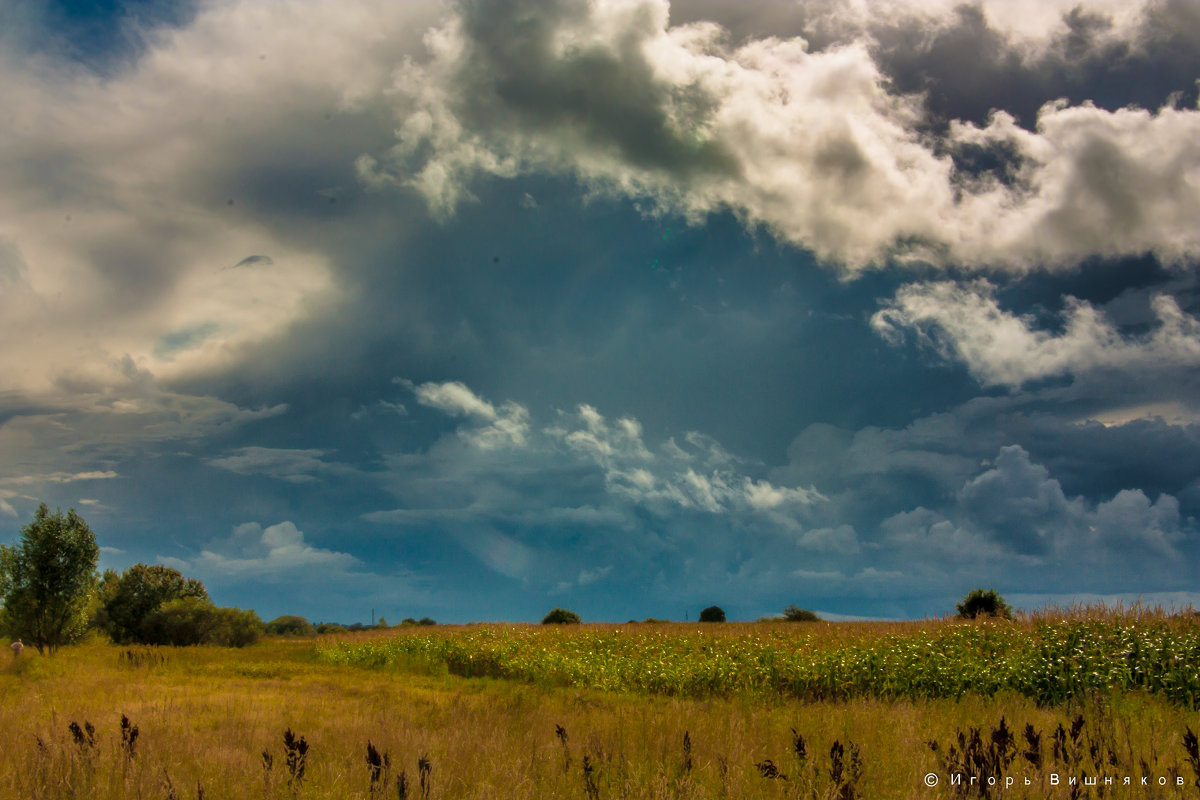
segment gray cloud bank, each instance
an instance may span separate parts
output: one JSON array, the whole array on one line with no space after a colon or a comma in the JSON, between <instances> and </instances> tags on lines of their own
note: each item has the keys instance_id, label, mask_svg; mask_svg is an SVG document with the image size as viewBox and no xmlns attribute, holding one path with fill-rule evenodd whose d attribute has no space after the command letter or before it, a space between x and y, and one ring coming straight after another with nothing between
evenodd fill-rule
<instances>
[{"instance_id":1,"label":"gray cloud bank","mask_svg":"<svg viewBox=\"0 0 1200 800\"><path fill-rule=\"evenodd\" d=\"M508 402L505 412L462 414L460 410L496 408L461 383L416 386L420 402L461 420L456 430L425 451L389 456L384 474L402 507L367 513L367 520L401 530L423 531L433 524L484 565L524 584L566 587L615 581L644 579L664 590L683 591L688 582L769 595L801 582L808 593L827 598L902 595L915 590L952 592L965 581L987 581L1004 574L1007 584L1032 593L1047 585L1090 590L1187 589L1189 559L1200 542L1194 519L1182 512L1174 491L1195 494L1197 486L1189 464L1181 463L1157 491L1121 487L1091 498L1071 493L1052 472L1012 439L1038 441L1070 481L1095 487L1095 475L1081 478L1070 448L1047 443L1048 438L1088 434L1070 423L1018 414L1006 425L987 425L998 409L970 406L898 430L867 429L854 433L813 425L792 444L791 465L771 470L736 457L700 433L650 446L635 419L609 420L588 405L559 415L553 422L537 424L524 407ZM1120 428L1106 437L1089 434L1117 452L1124 447ZM1192 441L1197 427L1183 429ZM615 570L597 578L596 569Z\"/></svg>"}]
</instances>

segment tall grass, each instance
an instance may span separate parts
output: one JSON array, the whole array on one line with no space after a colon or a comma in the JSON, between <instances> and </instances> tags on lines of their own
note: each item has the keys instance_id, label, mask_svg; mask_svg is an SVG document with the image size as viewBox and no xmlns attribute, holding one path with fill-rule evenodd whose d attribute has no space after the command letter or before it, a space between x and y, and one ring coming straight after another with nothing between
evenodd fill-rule
<instances>
[{"instance_id":1,"label":"tall grass","mask_svg":"<svg viewBox=\"0 0 1200 800\"><path fill-rule=\"evenodd\" d=\"M366 634L340 642L271 640L240 650L204 647L127 650L95 641L45 658L30 654L0 667L0 799L91 800L355 799L490 800L725 798L935 798L985 795L952 789L950 773L1002 769L1031 779L1031 785L1003 793L1006 798L1072 798L1064 779L1070 770L1095 772L1097 758L1117 775L1181 777L1187 785L1126 796L1194 797L1200 774L1194 731L1200 730L1200 715L1154 691L1076 694L1065 706L1042 705L1015 691L917 699L848 695L835 701L801 702L773 691L688 696L453 675L446 664L404 655L382 669L350 668L327 657L358 645L387 645L392 638ZM888 639L932 640L943 634L1001 636L1035 630L1036 622L978 628L940 623L870 626L729 625L712 631L684 625L636 626L638 634L685 639L708 655L736 651L743 640L825 656L844 649L872 647ZM451 641L482 633L551 644L548 630L482 627L445 630L440 637ZM554 635L583 654L597 637L624 640L626 626L587 627ZM1177 636L1190 629L1171 620L1148 620ZM1026 724L1039 744L1035 762L1027 757ZM1015 752L1000 733L1002 719L1020 748ZM932 790L921 779L932 771L942 778ZM1063 786L1050 784L1052 770L1064 774Z\"/></svg>"}]
</instances>

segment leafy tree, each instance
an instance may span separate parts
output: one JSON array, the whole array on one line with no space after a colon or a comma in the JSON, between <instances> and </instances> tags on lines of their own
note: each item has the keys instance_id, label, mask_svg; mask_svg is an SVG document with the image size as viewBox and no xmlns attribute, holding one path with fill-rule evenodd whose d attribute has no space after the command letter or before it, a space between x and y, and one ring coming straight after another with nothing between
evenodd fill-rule
<instances>
[{"instance_id":1,"label":"leafy tree","mask_svg":"<svg viewBox=\"0 0 1200 800\"><path fill-rule=\"evenodd\" d=\"M579 624L581 620L580 616L576 613L572 611L556 607L549 612L542 620L542 624Z\"/></svg>"},{"instance_id":2,"label":"leafy tree","mask_svg":"<svg viewBox=\"0 0 1200 800\"><path fill-rule=\"evenodd\" d=\"M418 620L417 624L423 626L433 626L437 625L436 621L429 617L424 617Z\"/></svg>"},{"instance_id":3,"label":"leafy tree","mask_svg":"<svg viewBox=\"0 0 1200 800\"><path fill-rule=\"evenodd\" d=\"M1012 608L995 589L984 590L978 587L963 598L957 605L958 617L965 619L974 619L981 615L996 617L1012 618Z\"/></svg>"},{"instance_id":4,"label":"leafy tree","mask_svg":"<svg viewBox=\"0 0 1200 800\"><path fill-rule=\"evenodd\" d=\"M723 609L715 605L705 608L700 613L699 622L717 622L724 623L726 620L726 615Z\"/></svg>"},{"instance_id":5,"label":"leafy tree","mask_svg":"<svg viewBox=\"0 0 1200 800\"><path fill-rule=\"evenodd\" d=\"M804 622L819 621L819 617L814 612L800 608L793 604L783 610L783 617L786 621L799 622Z\"/></svg>"},{"instance_id":6,"label":"leafy tree","mask_svg":"<svg viewBox=\"0 0 1200 800\"><path fill-rule=\"evenodd\" d=\"M294 615L286 615L275 618L266 624L266 633L270 635L299 636L311 636L317 634L317 630L305 617Z\"/></svg>"},{"instance_id":7,"label":"leafy tree","mask_svg":"<svg viewBox=\"0 0 1200 800\"><path fill-rule=\"evenodd\" d=\"M23 527L21 542L13 547L0 546L0 587L3 591L4 625L10 635L23 638L43 653L76 640L87 630L88 605L96 586L96 570L99 552L93 532L82 518L71 508L66 515L57 510L53 515L43 502L35 513L34 521Z\"/></svg>"},{"instance_id":8,"label":"leafy tree","mask_svg":"<svg viewBox=\"0 0 1200 800\"><path fill-rule=\"evenodd\" d=\"M347 632L347 628L342 625L334 623L322 623L317 626L317 634L342 633Z\"/></svg>"},{"instance_id":9,"label":"leafy tree","mask_svg":"<svg viewBox=\"0 0 1200 800\"><path fill-rule=\"evenodd\" d=\"M207 602L210 598L200 580L186 578L177 570L161 565L148 565L139 562L118 576L106 570L100 593L104 601L97 616L101 626L115 643L122 644L137 642L150 643L142 634L142 627L151 614L164 603L175 599L194 598Z\"/></svg>"}]
</instances>

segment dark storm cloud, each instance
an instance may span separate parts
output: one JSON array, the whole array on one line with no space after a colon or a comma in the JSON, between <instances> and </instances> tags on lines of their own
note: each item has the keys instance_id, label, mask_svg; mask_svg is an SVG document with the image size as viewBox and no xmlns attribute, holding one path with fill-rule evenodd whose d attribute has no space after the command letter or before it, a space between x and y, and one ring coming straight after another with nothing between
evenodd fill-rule
<instances>
[{"instance_id":1,"label":"dark storm cloud","mask_svg":"<svg viewBox=\"0 0 1200 800\"><path fill-rule=\"evenodd\" d=\"M641 47L660 28L656 10L651 4L615 11L619 32L614 43L588 41L594 8L585 0L521 0L517 2L472 1L460 4L463 31L469 46L455 80L463 98L456 112L470 127L490 131L507 128L523 131L538 128L556 137L580 137L589 147L614 151L615 156L636 166L666 173L674 180L685 181L692 172L711 172L733 177L736 161L718 142L705 141L694 133L713 110L714 99L699 85L672 86L655 78L653 68ZM572 42L572 31L582 34Z\"/></svg>"},{"instance_id":2,"label":"dark storm cloud","mask_svg":"<svg viewBox=\"0 0 1200 800\"><path fill-rule=\"evenodd\" d=\"M1136 26L1121 31L1107 13L1078 6L1061 15L1063 29L1031 53L1029 43L991 24L988 5L959 5L950 20L932 20L913 15L893 23L879 21L869 28L876 42L873 52L898 91L922 93L934 121L963 120L983 125L992 111L999 109L1012 113L1022 125L1032 129L1042 105L1064 97L1071 105L1089 101L1112 112L1130 104L1153 110L1169 104L1193 108L1197 100L1196 78L1200 75L1200 5L1192 0L1169 0L1147 4Z\"/></svg>"},{"instance_id":3,"label":"dark storm cloud","mask_svg":"<svg viewBox=\"0 0 1200 800\"><path fill-rule=\"evenodd\" d=\"M984 125L993 109L1006 110L1031 129L1043 104L1065 97L1072 104L1090 101L1110 112L1131 104L1154 110L1165 105L1195 106L1200 65L1200 5L1193 0L1165 0L1091 7L1087 4L1048 4L1040 10L1049 23L1033 33L1013 17L1027 12L1011 3L897 2L862 11L849 3L760 0L735 4L705 0L679 0L671 5L672 25L705 20L721 24L732 42L739 44L767 36L803 38L815 52L861 38L869 40L872 54L896 91L921 94L933 125L956 119Z\"/></svg>"},{"instance_id":4,"label":"dark storm cloud","mask_svg":"<svg viewBox=\"0 0 1200 800\"><path fill-rule=\"evenodd\" d=\"M809 426L789 447L790 465L772 470L770 476L779 482L811 482L829 498L832 514L869 534L893 516L917 506L941 519L962 517L971 521L964 529L989 536L994 544L1033 554L1038 552L1037 530L1054 528L1047 520L1065 513L1067 498L1078 509L1102 507L1129 492L1175 505L1181 530L1195 524L1189 521L1200 514L1196 469L1200 468L1200 427L1192 420L1172 424L1160 418L1137 418L1102 424L1073 409L1068 390L1049 389L1033 395L976 399L949 411L919 419L902 429L867 427L854 432L822 424ZM1132 415L1150 413L1133 399ZM1155 396L1153 386L1143 388L1143 398ZM1129 528L1130 537L1139 535L1137 526ZM1078 522L1082 511L1070 513Z\"/></svg>"}]
</instances>

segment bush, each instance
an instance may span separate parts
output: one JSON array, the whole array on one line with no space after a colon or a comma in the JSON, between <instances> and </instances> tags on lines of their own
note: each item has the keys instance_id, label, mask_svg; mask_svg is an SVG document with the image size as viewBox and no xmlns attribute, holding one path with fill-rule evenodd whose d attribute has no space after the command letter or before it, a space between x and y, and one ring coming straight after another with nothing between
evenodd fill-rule
<instances>
[{"instance_id":1,"label":"bush","mask_svg":"<svg viewBox=\"0 0 1200 800\"><path fill-rule=\"evenodd\" d=\"M554 608L542 619L542 624L579 624L581 620L580 616L574 612L560 608Z\"/></svg>"},{"instance_id":2,"label":"bush","mask_svg":"<svg viewBox=\"0 0 1200 800\"><path fill-rule=\"evenodd\" d=\"M150 644L180 646L191 646L208 642L217 630L220 620L216 607L208 601L193 597L186 597L165 602L147 616L140 627L140 638L143 643Z\"/></svg>"},{"instance_id":3,"label":"bush","mask_svg":"<svg viewBox=\"0 0 1200 800\"><path fill-rule=\"evenodd\" d=\"M715 622L724 623L726 620L726 615L723 609L715 605L705 608L700 613L699 622Z\"/></svg>"},{"instance_id":4,"label":"bush","mask_svg":"<svg viewBox=\"0 0 1200 800\"><path fill-rule=\"evenodd\" d=\"M263 623L254 611L227 607L219 609L209 601L193 597L166 601L145 619L140 629L141 640L147 644L182 646L209 644L240 647L255 643L263 632Z\"/></svg>"},{"instance_id":5,"label":"bush","mask_svg":"<svg viewBox=\"0 0 1200 800\"><path fill-rule=\"evenodd\" d=\"M96 614L97 625L105 630L116 644L149 643L142 635L142 627L146 619L165 602L185 598L192 598L208 602L210 598L200 580L186 578L177 570L161 565L149 565L141 563L132 566L119 575L111 570L106 570L100 588L101 605Z\"/></svg>"},{"instance_id":6,"label":"bush","mask_svg":"<svg viewBox=\"0 0 1200 800\"><path fill-rule=\"evenodd\" d=\"M210 637L210 643L239 648L256 643L264 631L264 624L253 610L245 610L229 607L217 608L217 622Z\"/></svg>"},{"instance_id":7,"label":"bush","mask_svg":"<svg viewBox=\"0 0 1200 800\"><path fill-rule=\"evenodd\" d=\"M265 630L268 635L297 636L313 636L319 631L305 617L294 615L283 615L272 620L266 624Z\"/></svg>"},{"instance_id":8,"label":"bush","mask_svg":"<svg viewBox=\"0 0 1200 800\"><path fill-rule=\"evenodd\" d=\"M431 618L427 617L422 617L417 623L418 625L425 626L433 626L437 625L436 621Z\"/></svg>"},{"instance_id":9,"label":"bush","mask_svg":"<svg viewBox=\"0 0 1200 800\"><path fill-rule=\"evenodd\" d=\"M318 634L346 633L348 629L342 625L334 623L322 623L317 626L316 630Z\"/></svg>"},{"instance_id":10,"label":"bush","mask_svg":"<svg viewBox=\"0 0 1200 800\"><path fill-rule=\"evenodd\" d=\"M993 617L1011 618L1012 610L1008 603L993 589L984 590L978 587L963 598L965 599L957 604L957 612L959 617L965 619L974 619L981 615Z\"/></svg>"},{"instance_id":11,"label":"bush","mask_svg":"<svg viewBox=\"0 0 1200 800\"><path fill-rule=\"evenodd\" d=\"M794 622L806 622L819 621L819 617L814 612L797 607L793 604L783 610L783 616L784 620Z\"/></svg>"}]
</instances>

